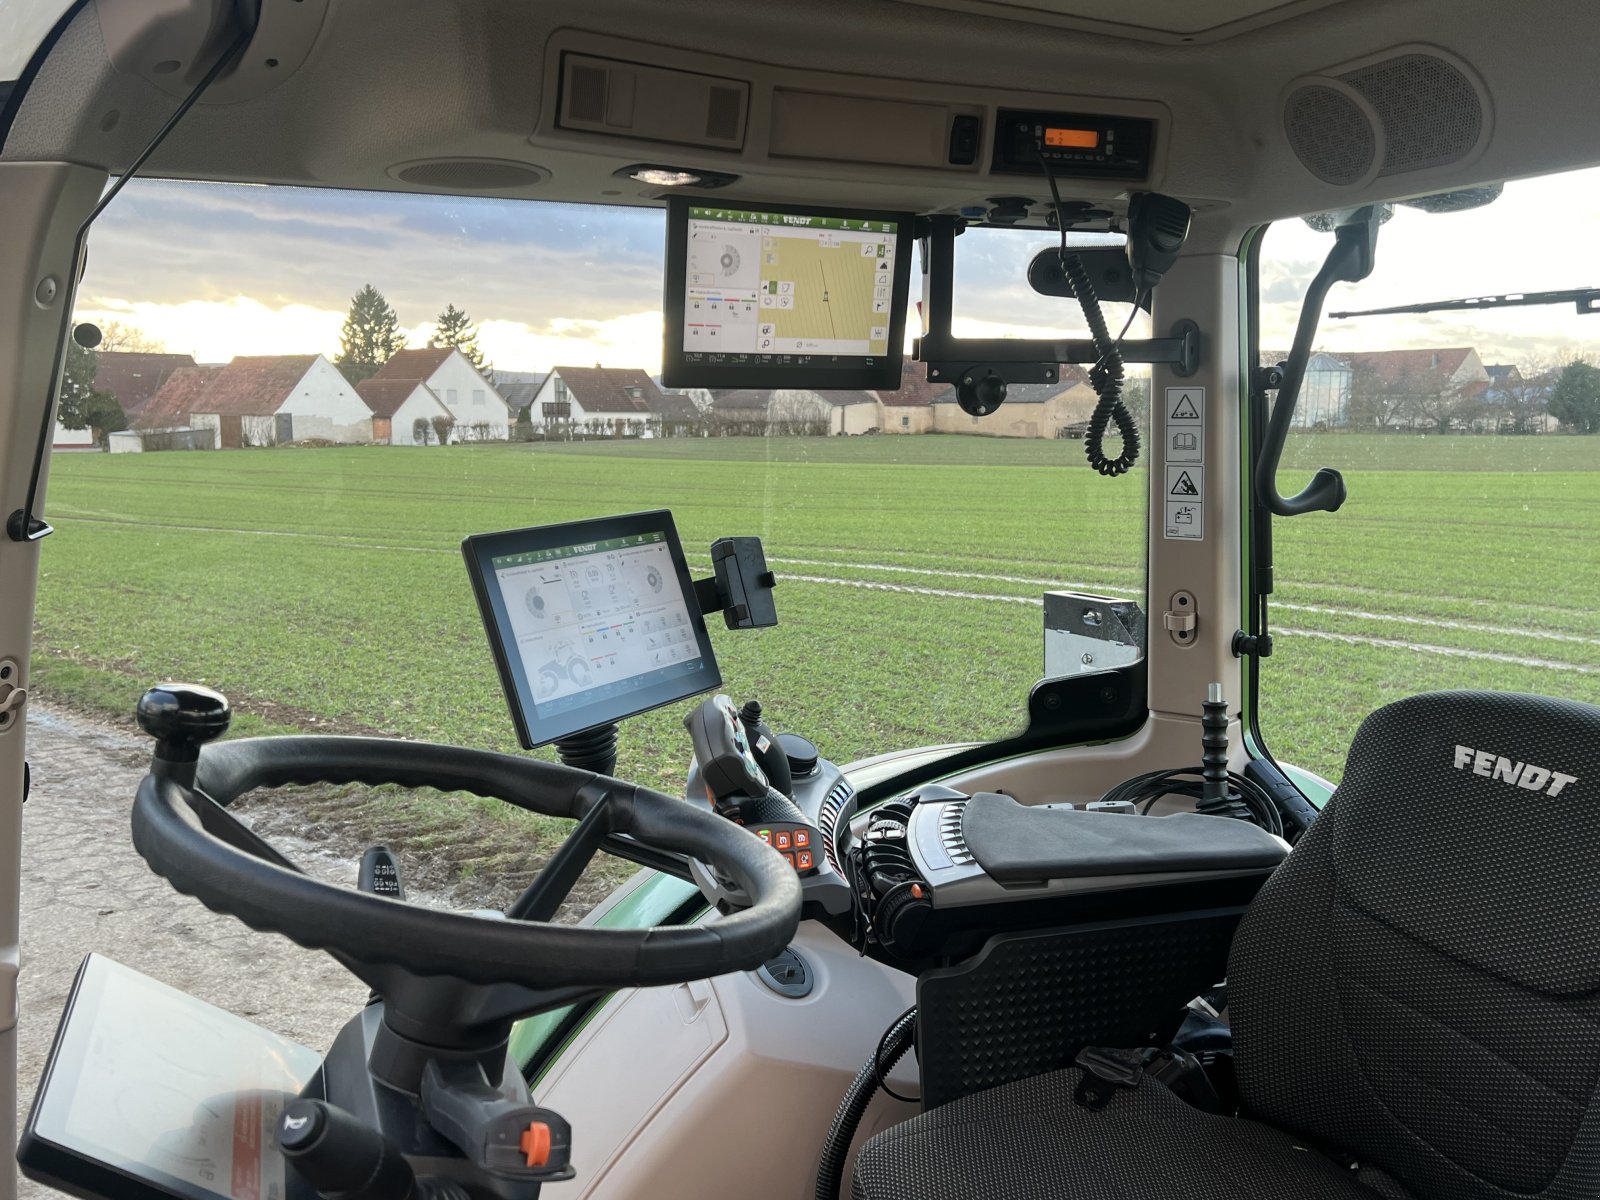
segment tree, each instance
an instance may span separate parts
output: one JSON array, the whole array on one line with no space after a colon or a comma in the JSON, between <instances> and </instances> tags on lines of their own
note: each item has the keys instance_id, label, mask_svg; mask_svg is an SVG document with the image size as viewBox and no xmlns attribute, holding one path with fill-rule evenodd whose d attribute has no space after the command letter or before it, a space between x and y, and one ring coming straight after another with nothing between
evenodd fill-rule
<instances>
[{"instance_id":1,"label":"tree","mask_svg":"<svg viewBox=\"0 0 1600 1200\"><path fill-rule=\"evenodd\" d=\"M1412 399L1413 382L1408 373L1403 373L1398 380L1386 381L1373 363L1357 357L1352 363L1348 412L1348 423L1353 427L1373 427L1387 429L1398 425L1408 410Z\"/></svg>"},{"instance_id":2,"label":"tree","mask_svg":"<svg viewBox=\"0 0 1600 1200\"><path fill-rule=\"evenodd\" d=\"M414 443L425 447L430 441L432 429L428 419L423 417L418 417L414 420L412 433Z\"/></svg>"},{"instance_id":3,"label":"tree","mask_svg":"<svg viewBox=\"0 0 1600 1200\"><path fill-rule=\"evenodd\" d=\"M1549 360L1535 355L1512 368L1497 390L1501 431L1516 434L1528 434L1536 431L1539 416L1545 411L1554 372Z\"/></svg>"},{"instance_id":4,"label":"tree","mask_svg":"<svg viewBox=\"0 0 1600 1200\"><path fill-rule=\"evenodd\" d=\"M107 321L101 327L102 339L97 349L104 351L150 353L167 353L167 345L135 327L114 321Z\"/></svg>"},{"instance_id":5,"label":"tree","mask_svg":"<svg viewBox=\"0 0 1600 1200\"><path fill-rule=\"evenodd\" d=\"M98 365L96 351L80 346L75 339L69 338L67 358L61 386L57 418L65 428L77 430L89 428L95 441L101 444L106 434L127 429L126 418L116 397L112 393L93 387Z\"/></svg>"},{"instance_id":6,"label":"tree","mask_svg":"<svg viewBox=\"0 0 1600 1200\"><path fill-rule=\"evenodd\" d=\"M477 342L478 332L466 313L451 304L436 318L435 331L428 341L431 346L457 348L492 387L494 380L492 367L485 358Z\"/></svg>"},{"instance_id":7,"label":"tree","mask_svg":"<svg viewBox=\"0 0 1600 1200\"><path fill-rule=\"evenodd\" d=\"M1550 414L1566 426L1585 434L1600 433L1600 369L1584 360L1577 359L1563 367L1551 392L1548 405Z\"/></svg>"},{"instance_id":8,"label":"tree","mask_svg":"<svg viewBox=\"0 0 1600 1200\"><path fill-rule=\"evenodd\" d=\"M447 445L452 431L455 425L455 419L446 415L439 415L431 418L431 425L441 446Z\"/></svg>"},{"instance_id":9,"label":"tree","mask_svg":"<svg viewBox=\"0 0 1600 1200\"><path fill-rule=\"evenodd\" d=\"M370 377L404 344L404 336L399 328L397 315L384 298L371 284L366 284L353 298L341 335L341 349L335 365L352 385Z\"/></svg>"}]
</instances>

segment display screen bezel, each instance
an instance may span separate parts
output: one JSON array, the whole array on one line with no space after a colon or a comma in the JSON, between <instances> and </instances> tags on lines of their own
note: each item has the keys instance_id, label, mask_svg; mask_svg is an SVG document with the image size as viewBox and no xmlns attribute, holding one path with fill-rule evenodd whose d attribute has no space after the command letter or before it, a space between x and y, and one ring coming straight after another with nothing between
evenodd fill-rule
<instances>
[{"instance_id":1,"label":"display screen bezel","mask_svg":"<svg viewBox=\"0 0 1600 1200\"><path fill-rule=\"evenodd\" d=\"M676 387L836 390L897 390L901 385L903 352L915 215L905 212L832 208L673 195L667 201L662 385ZM683 348L687 279L687 250L689 213L694 206L785 215L835 217L840 219L897 222L895 257L886 353L882 356L827 356L829 365L751 362L757 355L728 355L733 361L721 363L689 361Z\"/></svg>"},{"instance_id":2,"label":"display screen bezel","mask_svg":"<svg viewBox=\"0 0 1600 1200\"><path fill-rule=\"evenodd\" d=\"M462 549L492 653L521 746L529 750L578 732L618 721L720 687L722 679L671 512L665 510L652 511L475 535L462 540ZM514 638L505 598L495 575L494 560L505 556L563 548L651 533L663 534L695 635L701 663L699 670L560 712L541 714Z\"/></svg>"}]
</instances>

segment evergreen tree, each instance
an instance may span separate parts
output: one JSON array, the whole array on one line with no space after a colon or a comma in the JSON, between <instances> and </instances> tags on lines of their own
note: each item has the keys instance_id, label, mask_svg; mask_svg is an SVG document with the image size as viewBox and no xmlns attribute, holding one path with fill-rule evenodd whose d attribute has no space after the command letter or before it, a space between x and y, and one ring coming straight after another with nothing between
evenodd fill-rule
<instances>
[{"instance_id":1,"label":"evergreen tree","mask_svg":"<svg viewBox=\"0 0 1600 1200\"><path fill-rule=\"evenodd\" d=\"M126 418L114 394L93 387L97 371L97 353L80 345L75 339L69 338L67 356L56 417L65 428L76 430L90 428L96 443L103 442L105 434L127 429Z\"/></svg>"},{"instance_id":2,"label":"evergreen tree","mask_svg":"<svg viewBox=\"0 0 1600 1200\"><path fill-rule=\"evenodd\" d=\"M342 330L340 354L335 364L348 381L354 384L371 377L404 343L404 336L399 328L397 315L384 298L371 284L366 284L352 299L351 307Z\"/></svg>"},{"instance_id":3,"label":"evergreen tree","mask_svg":"<svg viewBox=\"0 0 1600 1200\"><path fill-rule=\"evenodd\" d=\"M456 308L452 303L437 317L435 331L430 339L430 345L454 347L459 350L492 387L494 382L492 367L486 360L477 342L478 332L466 313Z\"/></svg>"},{"instance_id":4,"label":"evergreen tree","mask_svg":"<svg viewBox=\"0 0 1600 1200\"><path fill-rule=\"evenodd\" d=\"M1600 433L1600 368L1580 359L1568 364L1562 369L1549 399L1548 410L1556 419L1578 432L1587 434Z\"/></svg>"}]
</instances>

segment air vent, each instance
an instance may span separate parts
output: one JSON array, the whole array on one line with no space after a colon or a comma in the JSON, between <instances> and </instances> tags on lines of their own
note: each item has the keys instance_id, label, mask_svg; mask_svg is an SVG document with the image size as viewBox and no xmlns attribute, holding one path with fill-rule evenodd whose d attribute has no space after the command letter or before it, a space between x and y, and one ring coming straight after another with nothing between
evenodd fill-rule
<instances>
[{"instance_id":1,"label":"air vent","mask_svg":"<svg viewBox=\"0 0 1600 1200\"><path fill-rule=\"evenodd\" d=\"M965 839L962 826L967 800L960 800L943 805L940 818L940 832L942 845L956 866L967 865L975 861Z\"/></svg>"},{"instance_id":2,"label":"air vent","mask_svg":"<svg viewBox=\"0 0 1600 1200\"><path fill-rule=\"evenodd\" d=\"M536 185L548 178L548 173L535 165L505 160L465 158L427 160L398 164L390 168L389 173L393 178L422 187L450 191L494 191L524 188Z\"/></svg>"},{"instance_id":3,"label":"air vent","mask_svg":"<svg viewBox=\"0 0 1600 1200\"><path fill-rule=\"evenodd\" d=\"M1386 150L1379 174L1385 176L1456 163L1472 152L1484 131L1485 110L1478 86L1462 69L1436 54L1413 53L1365 66L1340 77L1368 100L1378 116L1385 135Z\"/></svg>"},{"instance_id":4,"label":"air vent","mask_svg":"<svg viewBox=\"0 0 1600 1200\"><path fill-rule=\"evenodd\" d=\"M1340 186L1351 186L1368 180L1375 171L1380 141L1374 113L1349 87L1328 79L1324 82L1308 82L1291 92L1284 111L1285 132L1297 157L1311 173L1324 182Z\"/></svg>"},{"instance_id":5,"label":"air vent","mask_svg":"<svg viewBox=\"0 0 1600 1200\"><path fill-rule=\"evenodd\" d=\"M747 82L639 63L569 53L562 56L562 86L558 116L561 128L628 139L724 150L742 149L750 86Z\"/></svg>"},{"instance_id":6,"label":"air vent","mask_svg":"<svg viewBox=\"0 0 1600 1200\"><path fill-rule=\"evenodd\" d=\"M714 86L710 88L705 136L708 140L720 142L736 142L740 140L743 111L743 94L738 88Z\"/></svg>"},{"instance_id":7,"label":"air vent","mask_svg":"<svg viewBox=\"0 0 1600 1200\"><path fill-rule=\"evenodd\" d=\"M836 833L840 816L846 804L855 794L849 782L841 778L827 793L819 811L818 826L823 835L824 850L828 863L836 872L840 872L836 846Z\"/></svg>"},{"instance_id":8,"label":"air vent","mask_svg":"<svg viewBox=\"0 0 1600 1200\"><path fill-rule=\"evenodd\" d=\"M574 121L599 124L604 122L606 114L607 71L595 66L573 63L569 68L568 82L567 115Z\"/></svg>"}]
</instances>

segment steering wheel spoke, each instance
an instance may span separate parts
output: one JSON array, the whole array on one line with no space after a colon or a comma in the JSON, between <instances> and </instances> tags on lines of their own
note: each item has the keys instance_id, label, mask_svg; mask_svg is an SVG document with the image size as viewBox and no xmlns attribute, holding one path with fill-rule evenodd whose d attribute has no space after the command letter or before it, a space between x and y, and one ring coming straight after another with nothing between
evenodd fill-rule
<instances>
[{"instance_id":1,"label":"steering wheel spoke","mask_svg":"<svg viewBox=\"0 0 1600 1200\"><path fill-rule=\"evenodd\" d=\"M588 810L518 898L505 912L509 919L539 922L549 921L554 917L597 851L601 849L607 838L618 831L618 803L615 793L603 782L598 780L579 791L579 803L588 802Z\"/></svg>"},{"instance_id":2,"label":"steering wheel spoke","mask_svg":"<svg viewBox=\"0 0 1600 1200\"><path fill-rule=\"evenodd\" d=\"M246 825L200 788L196 787L184 795L185 802L206 833L233 848L290 871L303 874L301 868Z\"/></svg>"}]
</instances>

